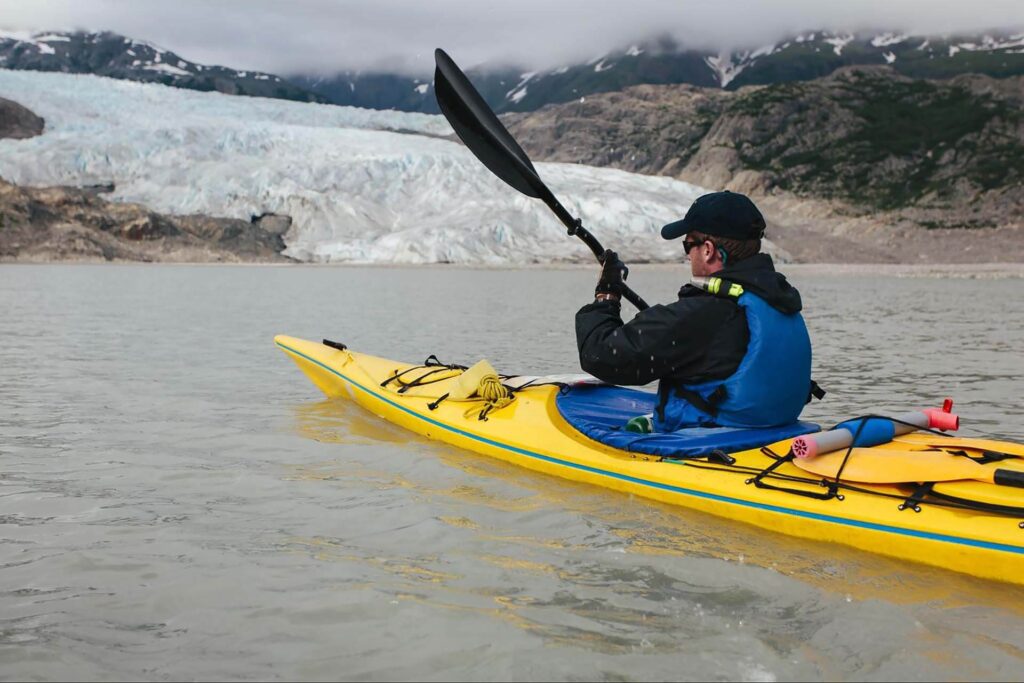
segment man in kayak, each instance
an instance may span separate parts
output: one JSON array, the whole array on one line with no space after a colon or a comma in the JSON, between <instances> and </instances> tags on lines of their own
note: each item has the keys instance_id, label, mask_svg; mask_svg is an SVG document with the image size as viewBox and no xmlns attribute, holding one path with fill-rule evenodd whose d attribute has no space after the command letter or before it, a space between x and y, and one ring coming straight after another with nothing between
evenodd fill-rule
<instances>
[{"instance_id":1,"label":"man in kayak","mask_svg":"<svg viewBox=\"0 0 1024 683\"><path fill-rule=\"evenodd\" d=\"M771 427L795 422L811 393L811 345L801 313L801 296L776 270L770 256L759 252L766 221L749 197L728 191L706 194L695 201L682 220L663 226L662 237L669 240L681 237L694 280L681 288L676 302L648 307L625 324L621 318L621 293L628 270L614 251L605 251L601 276L595 291L595 301L582 307L576 315L576 333L582 369L603 381L623 385L644 385L659 379L658 406L653 417L653 430L664 432L694 426Z\"/></svg>"}]
</instances>

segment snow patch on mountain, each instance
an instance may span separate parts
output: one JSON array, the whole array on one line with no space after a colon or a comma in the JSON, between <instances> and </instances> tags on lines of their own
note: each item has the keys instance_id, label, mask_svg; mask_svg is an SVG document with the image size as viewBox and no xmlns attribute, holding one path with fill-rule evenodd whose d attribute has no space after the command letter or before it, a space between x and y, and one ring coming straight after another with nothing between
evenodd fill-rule
<instances>
[{"instance_id":1,"label":"snow patch on mountain","mask_svg":"<svg viewBox=\"0 0 1024 683\"><path fill-rule=\"evenodd\" d=\"M901 43L907 40L908 36L902 33L896 33L888 32L874 37L870 42L871 45L875 47L885 47Z\"/></svg>"},{"instance_id":2,"label":"snow patch on mountain","mask_svg":"<svg viewBox=\"0 0 1024 683\"><path fill-rule=\"evenodd\" d=\"M990 35L984 35L980 43L970 42L961 42L956 45L957 51L988 51L1005 50L1009 51L1013 48L1024 47L1024 34L1014 34L1000 39Z\"/></svg>"},{"instance_id":3,"label":"snow patch on mountain","mask_svg":"<svg viewBox=\"0 0 1024 683\"><path fill-rule=\"evenodd\" d=\"M537 72L532 71L520 74L520 80L517 85L506 93L506 98L511 101L517 103L523 99L527 93L527 83L537 75Z\"/></svg>"},{"instance_id":4,"label":"snow patch on mountain","mask_svg":"<svg viewBox=\"0 0 1024 683\"><path fill-rule=\"evenodd\" d=\"M1024 33L1011 35L1007 40L997 44L1000 49L1004 49L1014 47L1024 47Z\"/></svg>"},{"instance_id":5,"label":"snow patch on mountain","mask_svg":"<svg viewBox=\"0 0 1024 683\"><path fill-rule=\"evenodd\" d=\"M32 32L24 31L15 31L0 29L0 40L4 40L6 39L21 42L34 42Z\"/></svg>"},{"instance_id":6,"label":"snow patch on mountain","mask_svg":"<svg viewBox=\"0 0 1024 683\"><path fill-rule=\"evenodd\" d=\"M80 75L0 70L0 91L47 119L46 133L27 140L0 140L0 177L25 185L83 185L114 182L112 199L139 202L161 212L176 214L202 213L246 219L268 212L292 216L286 253L302 260L371 263L420 263L447 262L502 265L559 261L591 262L592 256L583 244L570 238L543 203L518 194L483 168L461 143L439 137L452 134L443 117L233 96ZM683 215L703 189L680 181L572 164L540 164L536 169L570 212L581 217L585 226L628 261L679 261L679 244L659 239L660 226Z\"/></svg>"},{"instance_id":7,"label":"snow patch on mountain","mask_svg":"<svg viewBox=\"0 0 1024 683\"><path fill-rule=\"evenodd\" d=\"M840 56L844 47L852 41L854 40L854 36L850 33L837 35L824 39L825 42L833 46L833 50L836 55Z\"/></svg>"},{"instance_id":8,"label":"snow patch on mountain","mask_svg":"<svg viewBox=\"0 0 1024 683\"><path fill-rule=\"evenodd\" d=\"M34 33L22 31L12 31L0 30L0 41L9 40L28 44L36 48L39 53L51 55L56 54L56 50L47 42L58 42L62 37L55 34L48 34Z\"/></svg>"},{"instance_id":9,"label":"snow patch on mountain","mask_svg":"<svg viewBox=\"0 0 1024 683\"><path fill-rule=\"evenodd\" d=\"M749 61L750 54L746 52L734 53L736 54L725 53L715 56L705 58L705 62L715 74L719 81L720 86L724 88L742 72L745 68L754 62ZM736 61L733 60L735 56Z\"/></svg>"},{"instance_id":10,"label":"snow patch on mountain","mask_svg":"<svg viewBox=\"0 0 1024 683\"><path fill-rule=\"evenodd\" d=\"M166 73L176 76L187 76L191 74L183 68L176 67L166 63L157 63L155 64L150 64L143 67L148 70Z\"/></svg>"}]
</instances>

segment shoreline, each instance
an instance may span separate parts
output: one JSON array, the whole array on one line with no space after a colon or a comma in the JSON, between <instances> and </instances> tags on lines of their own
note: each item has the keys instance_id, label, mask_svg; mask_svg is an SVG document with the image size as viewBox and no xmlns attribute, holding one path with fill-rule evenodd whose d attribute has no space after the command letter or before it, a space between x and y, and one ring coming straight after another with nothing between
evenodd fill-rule
<instances>
[{"instance_id":1,"label":"shoreline","mask_svg":"<svg viewBox=\"0 0 1024 683\"><path fill-rule=\"evenodd\" d=\"M598 267L595 263L558 262L547 264L495 265L491 264L433 263L352 263L336 262L328 263L249 261L229 262L154 261L115 261L73 259L42 261L0 260L0 268L7 266L95 266L196 267L233 267L315 268L494 270L498 271L530 270L592 270ZM784 273L817 276L833 276L946 277L973 279L1004 278L1024 278L1024 263L1008 263L974 264L950 263L943 264L897 263L782 263L777 266ZM675 263L642 263L629 266L635 270L677 270L683 267L683 262Z\"/></svg>"}]
</instances>

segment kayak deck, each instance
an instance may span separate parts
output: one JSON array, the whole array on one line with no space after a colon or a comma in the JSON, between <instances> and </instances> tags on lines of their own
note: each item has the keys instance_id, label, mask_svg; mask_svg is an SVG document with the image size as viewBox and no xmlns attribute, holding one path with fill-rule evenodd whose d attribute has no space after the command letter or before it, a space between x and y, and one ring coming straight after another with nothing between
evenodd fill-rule
<instances>
[{"instance_id":1,"label":"kayak deck","mask_svg":"<svg viewBox=\"0 0 1024 683\"><path fill-rule=\"evenodd\" d=\"M672 459L614 449L584 436L565 421L556 406L558 387L549 385L528 386L517 391L512 402L479 418L480 401L440 400L462 373L461 369L407 364L282 335L274 341L329 398L345 396L384 419L422 435L541 472L691 508L798 537L843 544L876 553L1012 583L1024 583L1024 533L1018 516L922 503L919 513L901 504L917 489L915 484L861 484L827 500L815 498L828 490L787 461L777 466L771 477L772 484L800 491L805 495L755 486L751 481L757 473L776 462L771 454L787 454L791 440L785 439L766 448L733 452L734 464ZM927 450L938 436L914 434L899 438L899 446L908 450ZM1006 489L976 482L949 482L953 490ZM995 493L1024 507L1020 488ZM1009 453L1022 446L1000 442L985 442ZM403 382L388 381L400 375Z\"/></svg>"}]
</instances>

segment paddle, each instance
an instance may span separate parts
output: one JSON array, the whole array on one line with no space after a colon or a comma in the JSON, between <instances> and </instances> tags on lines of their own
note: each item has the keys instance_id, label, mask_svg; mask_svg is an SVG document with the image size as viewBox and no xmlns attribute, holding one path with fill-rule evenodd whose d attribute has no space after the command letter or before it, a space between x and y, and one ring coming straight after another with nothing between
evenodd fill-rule
<instances>
[{"instance_id":1,"label":"paddle","mask_svg":"<svg viewBox=\"0 0 1024 683\"><path fill-rule=\"evenodd\" d=\"M854 448L842 470L841 479L865 483L899 483L974 480L1015 487L1024 487L1024 472L1016 469L1001 469L988 464L980 464L968 458L935 451L918 451L871 448ZM795 459L793 463L803 470L829 478L835 478L847 451L838 451L809 459Z\"/></svg>"},{"instance_id":2,"label":"paddle","mask_svg":"<svg viewBox=\"0 0 1024 683\"><path fill-rule=\"evenodd\" d=\"M567 228L568 234L577 236L587 245L600 262L605 250L595 237L581 225L581 221L570 214L542 181L529 158L452 59L440 48L435 51L435 92L439 107L458 136L470 150L492 173L523 194L543 201ZM643 299L626 285L622 295L641 311L649 307Z\"/></svg>"},{"instance_id":3,"label":"paddle","mask_svg":"<svg viewBox=\"0 0 1024 683\"><path fill-rule=\"evenodd\" d=\"M1024 445L1003 441L965 437L941 436L929 433L912 433L898 436L894 439L894 443L908 443L938 448L968 449L982 452L989 451L1024 458Z\"/></svg>"}]
</instances>

